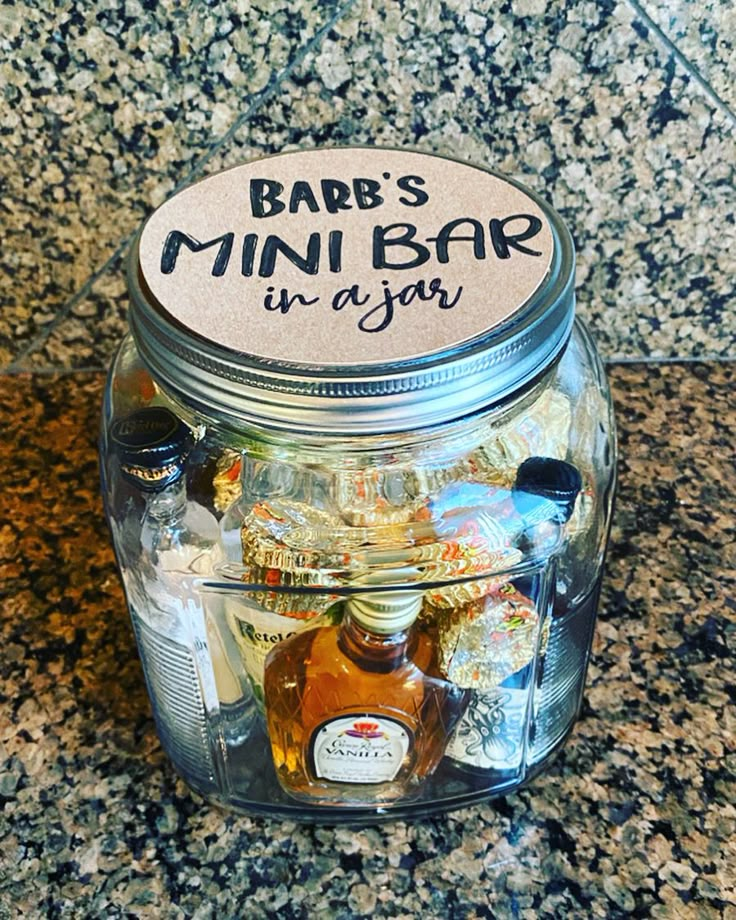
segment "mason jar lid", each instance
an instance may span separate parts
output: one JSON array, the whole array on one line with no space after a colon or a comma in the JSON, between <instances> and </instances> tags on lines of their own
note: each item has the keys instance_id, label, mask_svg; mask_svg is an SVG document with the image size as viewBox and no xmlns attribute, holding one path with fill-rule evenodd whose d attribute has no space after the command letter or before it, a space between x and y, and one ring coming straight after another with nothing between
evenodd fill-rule
<instances>
[{"instance_id":1,"label":"mason jar lid","mask_svg":"<svg viewBox=\"0 0 736 920\"><path fill-rule=\"evenodd\" d=\"M554 362L569 340L574 314L574 251L569 233L558 214L534 192L494 171L436 155L385 148L331 148L291 152L249 162L204 179L174 195L150 216L136 239L129 264L130 324L141 357L154 377L184 402L229 419L287 431L369 434L416 429L456 419L500 402L532 381Z\"/></svg>"}]
</instances>

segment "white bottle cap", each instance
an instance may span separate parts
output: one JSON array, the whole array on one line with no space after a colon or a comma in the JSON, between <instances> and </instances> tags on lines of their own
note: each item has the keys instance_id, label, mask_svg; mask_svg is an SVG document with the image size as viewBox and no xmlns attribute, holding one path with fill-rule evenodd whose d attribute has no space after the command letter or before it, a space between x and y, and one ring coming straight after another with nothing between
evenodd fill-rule
<instances>
[{"instance_id":1,"label":"white bottle cap","mask_svg":"<svg viewBox=\"0 0 736 920\"><path fill-rule=\"evenodd\" d=\"M408 629L418 617L422 604L423 594L422 590L399 590L395 591L378 591L350 596L346 604L347 611L359 625L369 630L380 634L389 635ZM362 577L360 582L373 586L395 584L397 580L409 579L418 570L411 568L405 568L400 570L391 570L373 573Z\"/></svg>"}]
</instances>

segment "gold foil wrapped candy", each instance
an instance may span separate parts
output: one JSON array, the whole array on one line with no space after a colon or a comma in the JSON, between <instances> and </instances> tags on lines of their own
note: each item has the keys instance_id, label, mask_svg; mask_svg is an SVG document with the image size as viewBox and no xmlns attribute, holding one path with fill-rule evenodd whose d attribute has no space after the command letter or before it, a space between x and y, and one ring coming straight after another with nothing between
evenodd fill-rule
<instances>
[{"instance_id":1,"label":"gold foil wrapped candy","mask_svg":"<svg viewBox=\"0 0 736 920\"><path fill-rule=\"evenodd\" d=\"M321 568L334 565L335 556L346 562L350 560L346 553L346 541L342 539L336 547L335 533L342 528L339 518L306 503L294 500L277 498L258 502L244 518L241 531L244 564L267 569L276 569L293 574L300 573L317 577Z\"/></svg>"},{"instance_id":2,"label":"gold foil wrapped candy","mask_svg":"<svg viewBox=\"0 0 736 920\"><path fill-rule=\"evenodd\" d=\"M384 469L370 468L337 472L335 479L334 492L338 510L343 521L350 527L371 527L405 523L412 520L421 504L407 492L407 485L413 477L409 476L407 470L399 468Z\"/></svg>"},{"instance_id":3,"label":"gold foil wrapped candy","mask_svg":"<svg viewBox=\"0 0 736 920\"><path fill-rule=\"evenodd\" d=\"M508 677L523 668L533 659L536 650L539 619L534 603L522 594L510 583L494 586L486 597L471 604L446 611L438 611L436 615L439 650L438 660L441 672L452 682L464 689L489 690L499 685Z\"/></svg>"},{"instance_id":4,"label":"gold foil wrapped candy","mask_svg":"<svg viewBox=\"0 0 736 920\"><path fill-rule=\"evenodd\" d=\"M490 436L471 456L480 473L478 478L509 486L513 483L518 466L526 459L534 455L564 460L568 450L571 419L571 408L569 399L565 394L553 389L547 389L522 417L518 418Z\"/></svg>"},{"instance_id":5,"label":"gold foil wrapped candy","mask_svg":"<svg viewBox=\"0 0 736 920\"><path fill-rule=\"evenodd\" d=\"M434 577L457 578L487 575L491 577L466 581L428 590L427 600L437 608L454 608L482 598L498 583L498 577L492 577L510 569L522 560L522 552L511 543L516 515L508 490L474 482L449 484L427 505L427 514L432 518L437 534L437 541L431 548L438 558Z\"/></svg>"},{"instance_id":6,"label":"gold foil wrapped candy","mask_svg":"<svg viewBox=\"0 0 736 920\"><path fill-rule=\"evenodd\" d=\"M244 573L243 578L251 583L283 588L293 588L293 590L283 591L258 590L251 593L250 597L265 610L279 615L301 620L311 619L324 613L338 599L335 595L316 593L309 593L298 590L306 584L304 579L298 580L277 569L264 569L254 568Z\"/></svg>"},{"instance_id":7,"label":"gold foil wrapped candy","mask_svg":"<svg viewBox=\"0 0 736 920\"><path fill-rule=\"evenodd\" d=\"M243 568L242 577L245 581L293 589L289 591L255 591L252 597L266 609L280 615L303 619L321 614L336 600L332 595L300 592L300 588L317 586L327 588L345 582L338 574L351 567L351 550L360 543L360 529L345 528L337 517L305 503L287 499L258 502L245 517L241 530Z\"/></svg>"},{"instance_id":8,"label":"gold foil wrapped candy","mask_svg":"<svg viewBox=\"0 0 736 920\"><path fill-rule=\"evenodd\" d=\"M563 460L567 456L572 415L570 401L566 394L550 388L543 392L522 417L503 423L494 418L488 421L485 429L474 434L474 440L477 445L463 457L455 457L451 463L422 466L416 472L417 494L433 496L449 483L474 482L510 488L514 481L518 467L528 457L539 455Z\"/></svg>"},{"instance_id":9,"label":"gold foil wrapped candy","mask_svg":"<svg viewBox=\"0 0 736 920\"><path fill-rule=\"evenodd\" d=\"M217 459L216 473L213 479L214 497L213 501L215 509L220 512L224 511L240 498L242 491L241 477L242 457L240 452L228 449Z\"/></svg>"}]
</instances>

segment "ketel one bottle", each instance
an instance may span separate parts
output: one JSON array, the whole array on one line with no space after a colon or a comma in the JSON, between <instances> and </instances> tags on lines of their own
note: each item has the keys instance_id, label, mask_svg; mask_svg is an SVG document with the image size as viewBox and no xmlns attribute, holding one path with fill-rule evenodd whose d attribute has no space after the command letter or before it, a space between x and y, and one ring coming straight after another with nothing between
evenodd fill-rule
<instances>
[{"instance_id":1,"label":"ketel one bottle","mask_svg":"<svg viewBox=\"0 0 736 920\"><path fill-rule=\"evenodd\" d=\"M432 647L426 635L414 627L423 599L420 591L401 590L358 594L338 603L343 607L341 624L310 627L272 649L266 661L265 692L268 728L278 778L286 792L301 800L322 804L375 807L415 795L442 758L447 740L466 706L466 693L436 675L432 668Z\"/></svg>"}]
</instances>

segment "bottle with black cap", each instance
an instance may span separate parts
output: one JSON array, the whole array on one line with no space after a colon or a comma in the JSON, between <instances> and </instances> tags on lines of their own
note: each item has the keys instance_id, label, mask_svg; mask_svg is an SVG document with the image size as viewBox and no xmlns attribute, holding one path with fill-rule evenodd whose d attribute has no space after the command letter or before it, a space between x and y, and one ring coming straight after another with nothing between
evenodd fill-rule
<instances>
[{"instance_id":1,"label":"bottle with black cap","mask_svg":"<svg viewBox=\"0 0 736 920\"><path fill-rule=\"evenodd\" d=\"M490 551L514 549L515 553L507 553L511 566L519 563L542 562L555 551L562 535L562 528L572 515L582 482L580 473L574 465L551 457L532 456L517 468L514 484L510 490L478 482L449 483L428 505L429 516L440 540L449 540L472 534Z\"/></svg>"},{"instance_id":2,"label":"bottle with black cap","mask_svg":"<svg viewBox=\"0 0 736 920\"><path fill-rule=\"evenodd\" d=\"M224 735L229 744L241 744L249 732L251 699L237 654L230 654L214 617L218 599L214 594L206 600L195 584L197 577L208 574L219 531L215 516L200 504L187 498L185 463L196 442L192 429L165 406L151 406L137 410L112 424L111 435L124 479L146 497L146 505L141 524L140 544L142 551L135 571L123 571L130 608L159 731L169 750L179 753L179 765L199 788L210 788L216 779L212 750L219 744L211 740L206 711L219 710Z\"/></svg>"},{"instance_id":3,"label":"bottle with black cap","mask_svg":"<svg viewBox=\"0 0 736 920\"><path fill-rule=\"evenodd\" d=\"M137 410L114 423L111 430L111 441L115 447L123 478L145 496L146 505L142 520L141 544L153 566L163 573L182 571L196 573L206 568L205 557L217 540L218 528L214 515L195 502L188 502L184 475L186 462L195 442L193 431L167 407L152 406Z\"/></svg>"},{"instance_id":4,"label":"bottle with black cap","mask_svg":"<svg viewBox=\"0 0 736 920\"><path fill-rule=\"evenodd\" d=\"M582 484L581 474L576 467L564 461L547 457L535 456L527 459L518 468L512 492L512 502L519 516L518 541L521 549L527 553L542 553L558 540L560 528L571 518Z\"/></svg>"},{"instance_id":5,"label":"bottle with black cap","mask_svg":"<svg viewBox=\"0 0 736 920\"><path fill-rule=\"evenodd\" d=\"M488 667L482 656L490 653L493 645L474 649L471 637L460 634L455 653L465 657L473 666L470 670L480 676L472 690L471 701L447 748L447 757L464 771L477 774L494 783L513 782L523 768L528 721L531 717L531 690L538 647L543 645L543 637L549 634L543 623L544 610L537 609L537 628L529 633L529 645L524 656L526 664L496 685L484 684L481 676L493 673L495 668ZM571 517L582 482L578 469L565 461L544 457L530 457L519 466L511 494L511 502L516 513L505 518L512 540L522 550L524 562L536 560L539 564L536 570L513 582L523 594L538 600L545 594L542 585L545 577L553 577L545 564L559 543L561 529ZM490 595L483 601L487 605L494 602Z\"/></svg>"}]
</instances>

